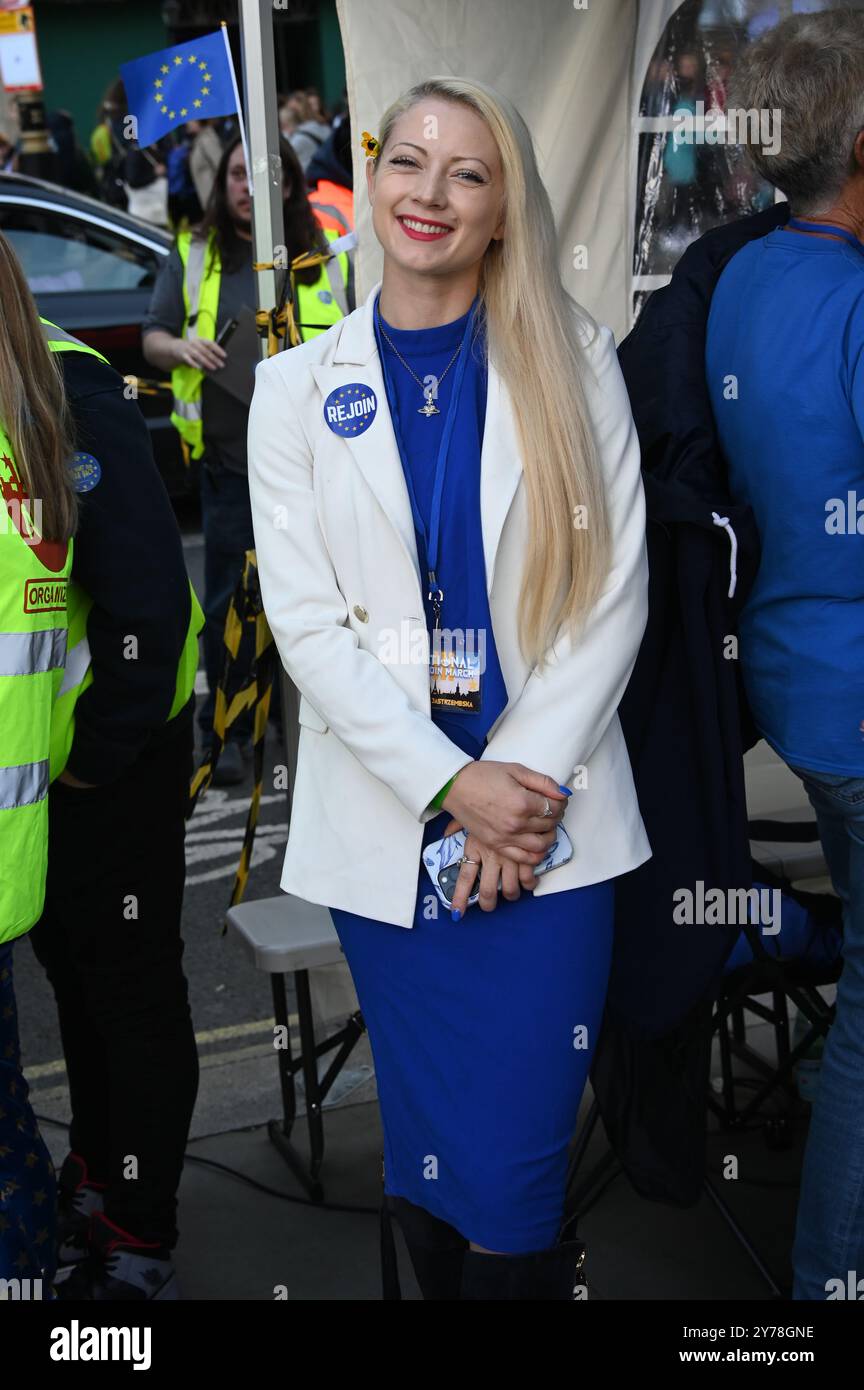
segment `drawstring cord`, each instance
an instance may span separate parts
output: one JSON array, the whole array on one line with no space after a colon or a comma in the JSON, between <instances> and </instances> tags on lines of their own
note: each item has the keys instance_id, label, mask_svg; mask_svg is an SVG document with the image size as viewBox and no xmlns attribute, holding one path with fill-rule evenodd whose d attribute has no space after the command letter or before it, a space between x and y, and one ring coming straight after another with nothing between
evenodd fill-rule
<instances>
[{"instance_id":1,"label":"drawstring cord","mask_svg":"<svg viewBox=\"0 0 864 1390\"><path fill-rule=\"evenodd\" d=\"M712 512L712 520L715 525L723 527L729 536L730 544L730 582L727 597L731 599L735 593L737 582L737 551L738 547L737 538L728 517L720 516L717 512Z\"/></svg>"}]
</instances>

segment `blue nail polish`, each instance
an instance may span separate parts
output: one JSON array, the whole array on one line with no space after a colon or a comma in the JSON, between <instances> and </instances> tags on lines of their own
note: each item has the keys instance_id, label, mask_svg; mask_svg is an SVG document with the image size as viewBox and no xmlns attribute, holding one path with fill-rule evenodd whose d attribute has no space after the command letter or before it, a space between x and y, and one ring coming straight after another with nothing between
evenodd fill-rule
<instances>
[{"instance_id":1,"label":"blue nail polish","mask_svg":"<svg viewBox=\"0 0 864 1390\"><path fill-rule=\"evenodd\" d=\"M461 919L462 915L461 911L454 909L451 912L451 918L454 922L458 922Z\"/></svg>"},{"instance_id":2,"label":"blue nail polish","mask_svg":"<svg viewBox=\"0 0 864 1390\"><path fill-rule=\"evenodd\" d=\"M568 796L572 795L572 790L565 786L559 784L559 790L563 793Z\"/></svg>"}]
</instances>

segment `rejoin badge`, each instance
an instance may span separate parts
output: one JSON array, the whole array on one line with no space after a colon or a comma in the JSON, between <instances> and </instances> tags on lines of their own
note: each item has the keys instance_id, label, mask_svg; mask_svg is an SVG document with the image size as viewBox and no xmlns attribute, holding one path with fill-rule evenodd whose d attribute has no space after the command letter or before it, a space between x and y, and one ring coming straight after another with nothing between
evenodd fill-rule
<instances>
[{"instance_id":1,"label":"rejoin badge","mask_svg":"<svg viewBox=\"0 0 864 1390\"><path fill-rule=\"evenodd\" d=\"M342 437L352 437L363 433L373 422L377 409L375 393L366 385L354 382L337 388L330 393L324 403L324 419L331 431Z\"/></svg>"}]
</instances>

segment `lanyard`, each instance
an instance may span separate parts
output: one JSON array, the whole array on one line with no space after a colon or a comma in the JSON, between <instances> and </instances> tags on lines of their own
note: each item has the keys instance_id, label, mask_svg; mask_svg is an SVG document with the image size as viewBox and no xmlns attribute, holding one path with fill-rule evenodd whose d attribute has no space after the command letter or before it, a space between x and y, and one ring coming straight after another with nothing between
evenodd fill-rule
<instances>
[{"instance_id":1,"label":"lanyard","mask_svg":"<svg viewBox=\"0 0 864 1390\"><path fill-rule=\"evenodd\" d=\"M397 399L385 353L380 330L378 303L376 298L374 317L375 334L384 378L391 407L391 417L405 477L415 526L423 541L426 555L429 589L427 597L432 604L436 629L440 629L440 618L444 592L439 585L436 571L439 551L441 511L447 460L467 363L466 347L469 343L479 298L475 297L471 307L461 343L448 409L445 418L435 466L430 522L428 532L418 504L399 420Z\"/></svg>"},{"instance_id":2,"label":"lanyard","mask_svg":"<svg viewBox=\"0 0 864 1390\"><path fill-rule=\"evenodd\" d=\"M841 238L847 242L864 255L864 246L858 238L847 229L831 224L810 222L796 218L790 218L786 225L799 230L828 233Z\"/></svg>"}]
</instances>

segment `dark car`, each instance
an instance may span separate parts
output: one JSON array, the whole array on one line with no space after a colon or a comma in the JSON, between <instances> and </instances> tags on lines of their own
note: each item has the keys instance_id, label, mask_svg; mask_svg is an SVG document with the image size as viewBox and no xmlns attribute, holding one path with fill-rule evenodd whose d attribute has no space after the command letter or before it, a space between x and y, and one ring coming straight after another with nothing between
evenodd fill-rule
<instances>
[{"instance_id":1,"label":"dark car","mask_svg":"<svg viewBox=\"0 0 864 1390\"><path fill-rule=\"evenodd\" d=\"M0 173L0 229L14 247L42 316L101 351L122 376L164 381L166 375L146 362L142 354L140 328L157 274L173 246L173 235L93 199L32 177ZM192 477L183 462L177 433L170 422L171 394L148 395L141 392L137 398L150 430L156 460L171 497L179 500L193 492Z\"/></svg>"}]
</instances>

